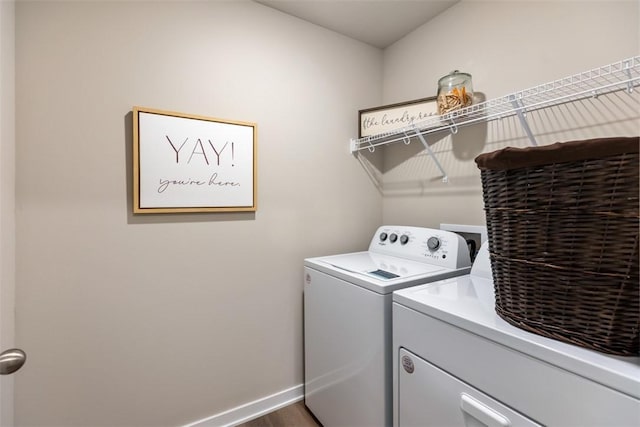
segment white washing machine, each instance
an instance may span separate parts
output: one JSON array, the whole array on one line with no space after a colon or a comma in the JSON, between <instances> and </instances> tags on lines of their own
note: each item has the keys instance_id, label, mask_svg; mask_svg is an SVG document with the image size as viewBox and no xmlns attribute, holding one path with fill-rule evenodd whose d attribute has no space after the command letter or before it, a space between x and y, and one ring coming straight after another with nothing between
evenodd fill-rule
<instances>
[{"instance_id":1,"label":"white washing machine","mask_svg":"<svg viewBox=\"0 0 640 427\"><path fill-rule=\"evenodd\" d=\"M304 263L304 302L305 404L324 426L375 427L390 426L392 422L392 386L391 313L392 291L466 273L470 271L470 259L466 242L461 236L449 231L405 226L382 226L376 232L367 251L306 259Z\"/></svg>"},{"instance_id":2,"label":"white washing machine","mask_svg":"<svg viewBox=\"0 0 640 427\"><path fill-rule=\"evenodd\" d=\"M640 426L640 358L611 356L533 334L512 326L494 313L494 291L487 247L484 243L478 254L469 275L394 292L393 312L394 382L394 426L532 426L543 425L568 427L609 426L611 427Z\"/></svg>"}]
</instances>

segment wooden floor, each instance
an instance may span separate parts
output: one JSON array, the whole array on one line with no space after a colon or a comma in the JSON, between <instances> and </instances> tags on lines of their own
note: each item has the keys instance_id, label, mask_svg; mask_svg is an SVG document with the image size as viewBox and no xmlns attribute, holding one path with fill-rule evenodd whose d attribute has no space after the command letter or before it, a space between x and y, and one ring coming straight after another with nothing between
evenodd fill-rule
<instances>
[{"instance_id":1,"label":"wooden floor","mask_svg":"<svg viewBox=\"0 0 640 427\"><path fill-rule=\"evenodd\" d=\"M321 423L317 422L305 406L303 400L294 404L285 407L256 419L240 425L236 427L321 427Z\"/></svg>"}]
</instances>

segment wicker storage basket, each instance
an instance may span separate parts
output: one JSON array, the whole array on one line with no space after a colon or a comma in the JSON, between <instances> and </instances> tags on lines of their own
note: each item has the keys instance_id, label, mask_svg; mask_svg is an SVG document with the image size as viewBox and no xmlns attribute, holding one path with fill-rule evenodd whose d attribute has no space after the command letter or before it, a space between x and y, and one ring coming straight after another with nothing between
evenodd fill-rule
<instances>
[{"instance_id":1,"label":"wicker storage basket","mask_svg":"<svg viewBox=\"0 0 640 427\"><path fill-rule=\"evenodd\" d=\"M640 316L639 253L639 152L640 137L576 141L522 149L509 148L478 156L476 161L481 173L492 269L495 289L497 314L511 324L534 333L602 352L619 355L635 355L639 354Z\"/></svg>"}]
</instances>

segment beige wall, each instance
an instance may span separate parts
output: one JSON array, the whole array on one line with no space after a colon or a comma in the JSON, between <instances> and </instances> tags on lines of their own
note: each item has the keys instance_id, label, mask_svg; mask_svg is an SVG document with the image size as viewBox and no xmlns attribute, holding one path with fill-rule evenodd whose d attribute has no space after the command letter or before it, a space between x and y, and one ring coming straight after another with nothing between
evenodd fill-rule
<instances>
[{"instance_id":1,"label":"beige wall","mask_svg":"<svg viewBox=\"0 0 640 427\"><path fill-rule=\"evenodd\" d=\"M435 95L437 78L456 68L473 73L476 92L490 98L638 54L638 2L462 2L382 52L250 2L18 2L16 22L17 116L17 342L29 352L28 366L16 376L17 425L177 425L205 417L302 383L302 261L303 257L360 249L380 222L435 226L441 222L484 223L479 176L472 159L479 153L508 145L528 145L515 118L463 129L455 138L440 134L433 148L449 173L450 184L440 183L436 169L417 144L388 146L381 169L383 199L371 178L378 178L378 169L367 170L347 152L347 140L356 134L355 111L365 107ZM137 105L258 123L258 211L254 214L132 216L131 211L131 127L129 111ZM638 92L632 97L621 95L528 115L540 142L614 134L638 134Z\"/></svg>"},{"instance_id":2,"label":"beige wall","mask_svg":"<svg viewBox=\"0 0 640 427\"><path fill-rule=\"evenodd\" d=\"M491 99L640 54L639 5L638 1L472 1L464 0L387 49L384 54L384 102L389 103L436 95L438 78L455 69L471 73L476 94ZM462 129L453 137L446 132L427 137L449 177L449 184L442 183L439 172L430 158L422 152L420 143L413 143L409 147L399 144L387 147L381 180L384 194L383 222L435 226L442 222L481 224L485 223L479 172L473 160L478 154L508 146L527 147L529 143L516 117L512 117ZM623 92L528 114L527 119L540 144L605 136L640 134L640 99L637 89L632 96Z\"/></svg>"},{"instance_id":3,"label":"beige wall","mask_svg":"<svg viewBox=\"0 0 640 427\"><path fill-rule=\"evenodd\" d=\"M0 352L15 346L14 333L15 253L15 88L15 39L14 35L15 9L13 1L0 1ZM2 376L0 380L0 426L13 426L13 392L14 376Z\"/></svg>"},{"instance_id":4,"label":"beige wall","mask_svg":"<svg viewBox=\"0 0 640 427\"><path fill-rule=\"evenodd\" d=\"M381 221L381 195L348 150L348 139L356 133L356 110L381 103L381 51L251 2L28 2L17 3L17 281L17 339L29 353L28 365L16 380L16 419L18 425L111 426L177 425L194 421L302 383L302 262L304 257L361 249ZM131 136L130 109L135 105L258 123L258 208L257 213L137 216L131 215Z\"/></svg>"}]
</instances>

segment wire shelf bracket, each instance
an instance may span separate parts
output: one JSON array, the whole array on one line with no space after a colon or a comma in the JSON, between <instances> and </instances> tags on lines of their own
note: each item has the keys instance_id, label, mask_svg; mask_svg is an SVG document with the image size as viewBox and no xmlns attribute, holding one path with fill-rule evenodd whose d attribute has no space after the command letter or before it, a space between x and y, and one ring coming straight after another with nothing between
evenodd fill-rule
<instances>
[{"instance_id":1,"label":"wire shelf bracket","mask_svg":"<svg viewBox=\"0 0 640 427\"><path fill-rule=\"evenodd\" d=\"M441 173L442 175L442 183L448 183L448 176L429 145L426 140L424 136L419 131L415 131L415 134L423 145ZM405 134L405 135L409 138L409 134Z\"/></svg>"},{"instance_id":2,"label":"wire shelf bracket","mask_svg":"<svg viewBox=\"0 0 640 427\"><path fill-rule=\"evenodd\" d=\"M514 94L510 96L512 104L517 115L521 125L523 129L527 135L532 145L536 146L538 145L535 136L534 136L528 123L525 116L525 108L523 103L517 99Z\"/></svg>"}]
</instances>

